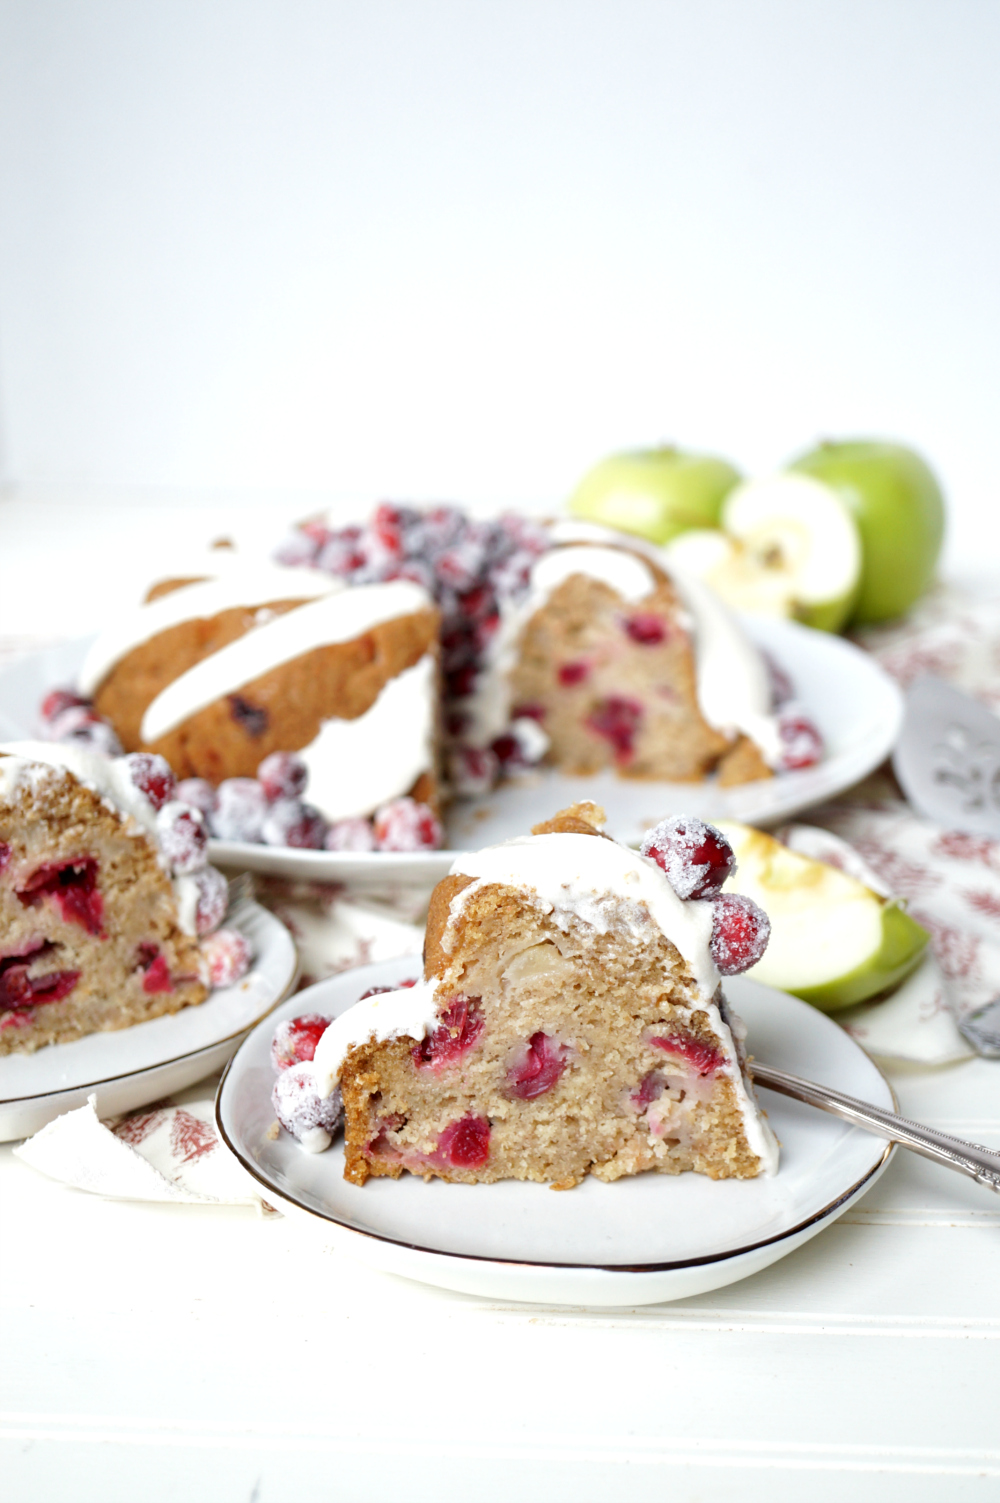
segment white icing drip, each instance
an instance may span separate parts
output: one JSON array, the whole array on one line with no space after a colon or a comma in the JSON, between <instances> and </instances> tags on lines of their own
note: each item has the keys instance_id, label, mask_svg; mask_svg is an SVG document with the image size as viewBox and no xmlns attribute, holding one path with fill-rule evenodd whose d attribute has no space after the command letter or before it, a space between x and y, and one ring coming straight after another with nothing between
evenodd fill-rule
<instances>
[{"instance_id":1,"label":"white icing drip","mask_svg":"<svg viewBox=\"0 0 1000 1503\"><path fill-rule=\"evenodd\" d=\"M320 1126L304 1130L299 1139L300 1147L307 1153L322 1153L331 1145L332 1138L329 1132Z\"/></svg>"},{"instance_id":2,"label":"white icing drip","mask_svg":"<svg viewBox=\"0 0 1000 1503\"><path fill-rule=\"evenodd\" d=\"M669 566L669 575L694 624L697 696L702 715L709 725L728 737L742 732L758 746L766 762L773 768L780 765L782 750L777 719L771 712L771 689L769 673L763 658L716 595L701 582Z\"/></svg>"},{"instance_id":3,"label":"white icing drip","mask_svg":"<svg viewBox=\"0 0 1000 1503\"><path fill-rule=\"evenodd\" d=\"M386 683L372 707L354 720L332 719L324 722L316 738L298 753L309 769L308 798L330 822L370 814L382 803L408 792L421 774L433 766L435 721L436 665L430 654Z\"/></svg>"},{"instance_id":4,"label":"white icing drip","mask_svg":"<svg viewBox=\"0 0 1000 1503\"><path fill-rule=\"evenodd\" d=\"M353 639L381 623L430 608L432 601L422 586L399 579L393 582L352 587L299 607L248 632L183 673L169 685L149 704L140 727L143 742L152 743L199 711L268 672L316 648Z\"/></svg>"},{"instance_id":5,"label":"white icing drip","mask_svg":"<svg viewBox=\"0 0 1000 1503\"><path fill-rule=\"evenodd\" d=\"M38 788L42 771L49 776L63 772L98 794L111 811L130 818L152 842L160 864L169 875L169 868L160 850L156 821L156 812L151 802L132 780L123 759L114 759L72 744L25 741L0 744L0 783L0 798L12 800L23 787ZM189 935L196 935L195 915L197 903L197 887L191 877L171 876L180 928Z\"/></svg>"},{"instance_id":6,"label":"white icing drip","mask_svg":"<svg viewBox=\"0 0 1000 1503\"><path fill-rule=\"evenodd\" d=\"M343 590L343 584L316 570L273 566L261 566L254 568L242 567L201 582L184 586L124 614L99 636L88 651L79 678L80 693L92 696L115 664L133 650L165 630L189 620L210 618L225 610L241 606L249 607L271 601L314 598Z\"/></svg>"},{"instance_id":7,"label":"white icing drip","mask_svg":"<svg viewBox=\"0 0 1000 1503\"><path fill-rule=\"evenodd\" d=\"M317 1091L321 1099L329 1096L339 1082L342 1065L349 1050L372 1039L380 1042L401 1037L410 1037L419 1042L438 1027L440 1021L434 999L437 981L420 981L413 987L376 995L359 1002L333 1021L321 1036L314 1055L313 1068Z\"/></svg>"},{"instance_id":8,"label":"white icing drip","mask_svg":"<svg viewBox=\"0 0 1000 1503\"><path fill-rule=\"evenodd\" d=\"M710 1003L720 979L709 952L713 918L711 902L683 902L673 891L660 867L650 858L610 840L581 834L551 834L521 837L479 852L459 855L450 871L476 879L457 896L450 909L450 925L474 892L491 883L535 891L541 906L564 928L575 919L604 933L621 926L637 944L648 940L651 923L676 947L692 973L701 999Z\"/></svg>"}]
</instances>

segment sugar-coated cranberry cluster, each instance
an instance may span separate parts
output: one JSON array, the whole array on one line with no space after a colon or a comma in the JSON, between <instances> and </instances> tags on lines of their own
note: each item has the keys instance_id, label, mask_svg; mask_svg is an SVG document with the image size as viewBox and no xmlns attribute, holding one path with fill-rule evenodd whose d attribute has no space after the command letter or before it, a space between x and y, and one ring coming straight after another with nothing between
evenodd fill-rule
<instances>
[{"instance_id":1,"label":"sugar-coated cranberry cluster","mask_svg":"<svg viewBox=\"0 0 1000 1503\"><path fill-rule=\"evenodd\" d=\"M319 1041L331 1020L318 1014L306 1014L295 1018L283 1020L276 1026L271 1045L271 1058L277 1077L272 1092L272 1104L280 1125L301 1143L305 1139L313 1149L326 1147L343 1121L343 1105L339 1087L329 1097L321 1098L316 1090L315 1077L311 1065Z\"/></svg>"},{"instance_id":2,"label":"sugar-coated cranberry cluster","mask_svg":"<svg viewBox=\"0 0 1000 1503\"><path fill-rule=\"evenodd\" d=\"M679 816L664 820L646 834L640 850L661 868L677 896L686 901L708 901L714 906L710 951L716 967L723 976L743 973L763 957L770 934L770 922L766 914L749 898L741 894L720 892L724 883L737 869L731 844L720 830L693 816Z\"/></svg>"},{"instance_id":3,"label":"sugar-coated cranberry cluster","mask_svg":"<svg viewBox=\"0 0 1000 1503\"><path fill-rule=\"evenodd\" d=\"M442 614L441 648L446 707L446 731L454 746L451 773L458 792L477 793L491 786L500 774L536 764L547 749L547 739L529 716L520 717L486 749L462 745L469 715L463 704L474 692L501 619L502 606L525 596L534 562L550 545L546 529L530 519L508 513L491 520L475 520L453 505L423 510L382 502L368 522L335 529L319 519L304 523L277 549L276 560L287 565L309 565L356 585L403 579L419 583L432 595Z\"/></svg>"},{"instance_id":4,"label":"sugar-coated cranberry cluster","mask_svg":"<svg viewBox=\"0 0 1000 1503\"><path fill-rule=\"evenodd\" d=\"M261 762L256 778L227 778L217 788L201 778L185 779L179 786L180 796L202 812L211 834L217 839L313 850L410 852L441 848L444 836L443 827L431 807L406 796L384 803L371 818L359 817L328 823L321 813L301 797L308 785L308 769L303 759L293 752L274 752Z\"/></svg>"}]
</instances>

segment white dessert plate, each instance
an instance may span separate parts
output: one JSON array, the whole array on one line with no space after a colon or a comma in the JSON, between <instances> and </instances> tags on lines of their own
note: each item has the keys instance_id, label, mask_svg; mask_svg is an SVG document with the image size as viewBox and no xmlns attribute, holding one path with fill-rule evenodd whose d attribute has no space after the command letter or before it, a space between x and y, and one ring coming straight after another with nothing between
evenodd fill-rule
<instances>
[{"instance_id":1,"label":"white dessert plate","mask_svg":"<svg viewBox=\"0 0 1000 1503\"><path fill-rule=\"evenodd\" d=\"M628 782L609 772L579 778L548 770L524 774L479 799L456 801L447 815L448 850L411 853L331 853L213 840L210 859L219 864L299 879L324 881L432 883L447 873L456 853L527 833L531 826L576 800L590 798L604 806L609 817L608 832L628 844L638 844L646 829L671 813L688 813L767 825L786 820L850 787L878 766L891 753L901 725L903 704L899 689L871 657L846 640L789 622L744 618L743 627L790 674L802 704L823 735L827 753L819 766L732 788L720 788L714 779L690 784ZM49 687L74 682L90 639L82 639L26 657L0 674L0 739L19 739L37 734L38 705Z\"/></svg>"},{"instance_id":2,"label":"white dessert plate","mask_svg":"<svg viewBox=\"0 0 1000 1503\"><path fill-rule=\"evenodd\" d=\"M648 1173L607 1185L589 1177L571 1192L553 1193L548 1186L509 1181L485 1186L456 1185L404 1175L399 1180L373 1179L362 1189L344 1181L342 1143L319 1155L305 1154L288 1134L268 1135L275 1118L270 1100L274 1076L268 1051L275 1021L310 1011L339 1016L371 986L395 983L417 974L413 957L386 961L342 974L299 993L249 1035L229 1065L217 1095L216 1118L221 1137L272 1204L305 1220L332 1248L375 1268L452 1290L494 1299L600 1306L654 1303L699 1294L755 1273L797 1248L842 1214L884 1172L893 1147L822 1112L770 1092L760 1093L782 1146L779 1172L771 1178L716 1182L692 1173L671 1177ZM748 1025L748 1048L768 1063L894 1111L894 1097L886 1080L865 1053L827 1016L787 995L737 977L727 983L727 994Z\"/></svg>"},{"instance_id":3,"label":"white dessert plate","mask_svg":"<svg viewBox=\"0 0 1000 1503\"><path fill-rule=\"evenodd\" d=\"M296 948L285 926L270 912L250 902L243 904L228 922L243 932L254 947L255 959L251 971L233 986L215 990L203 1004L118 1031L95 1033L69 1043L52 1045L32 1053L0 1057L0 1142L27 1137L66 1111L84 1105L91 1094L96 1094L98 1114L105 1117L129 1111L183 1088L221 1068L234 1053L245 1033L289 994L299 974Z\"/></svg>"}]
</instances>

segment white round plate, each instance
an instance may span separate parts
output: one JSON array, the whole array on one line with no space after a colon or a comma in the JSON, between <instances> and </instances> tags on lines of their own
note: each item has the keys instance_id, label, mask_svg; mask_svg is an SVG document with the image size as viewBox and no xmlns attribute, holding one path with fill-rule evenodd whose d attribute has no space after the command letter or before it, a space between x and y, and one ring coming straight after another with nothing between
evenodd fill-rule
<instances>
[{"instance_id":1,"label":"white round plate","mask_svg":"<svg viewBox=\"0 0 1000 1503\"><path fill-rule=\"evenodd\" d=\"M85 1104L90 1094L96 1094L98 1114L107 1117L135 1109L202 1079L226 1063L248 1030L290 993L299 973L296 949L286 927L272 914L255 903L243 903L228 922L243 932L253 945L255 960L251 971L232 987L215 990L204 1003L118 1031L95 1033L69 1043L51 1045L31 1053L0 1057L0 1142L27 1137L63 1113Z\"/></svg>"},{"instance_id":2,"label":"white round plate","mask_svg":"<svg viewBox=\"0 0 1000 1503\"><path fill-rule=\"evenodd\" d=\"M412 1177L372 1179L361 1189L343 1180L343 1148L338 1142L324 1154L308 1155L284 1132L268 1137L274 1118L270 1097L274 1076L268 1053L275 1021L313 1011L337 1017L372 986L397 983L418 973L419 961L409 957L358 968L303 991L252 1032L230 1063L217 1095L216 1118L221 1137L273 1204L308 1220L329 1245L378 1269L465 1293L530 1302L604 1306L652 1303L698 1294L753 1274L798 1247L843 1213L882 1173L892 1154L891 1146L837 1119L772 1092L761 1093L782 1147L779 1172L770 1179L715 1181L693 1173L672 1177L649 1173L606 1185L590 1176L572 1192L554 1194L547 1186L509 1181L478 1187ZM727 994L748 1025L748 1049L766 1062L894 1111L892 1089L865 1053L827 1016L787 995L738 977L727 983Z\"/></svg>"},{"instance_id":3,"label":"white round plate","mask_svg":"<svg viewBox=\"0 0 1000 1503\"><path fill-rule=\"evenodd\" d=\"M215 863L298 879L322 881L433 883L446 875L458 851L478 848L529 832L531 826L573 802L588 797L606 808L609 833L627 844L638 845L646 829L671 813L688 813L766 825L786 820L850 787L883 762L895 745L902 719L902 697L897 686L870 656L844 639L784 621L743 618L748 635L775 658L795 683L799 699L823 735L827 753L819 766L731 788L720 788L715 780L685 784L627 781L607 772L582 778L546 770L525 774L479 799L455 801L446 818L448 850L411 853L327 853L234 842L211 841L210 854ZM47 688L75 681L89 638L30 656L0 674L0 740L36 735L38 706Z\"/></svg>"}]
</instances>

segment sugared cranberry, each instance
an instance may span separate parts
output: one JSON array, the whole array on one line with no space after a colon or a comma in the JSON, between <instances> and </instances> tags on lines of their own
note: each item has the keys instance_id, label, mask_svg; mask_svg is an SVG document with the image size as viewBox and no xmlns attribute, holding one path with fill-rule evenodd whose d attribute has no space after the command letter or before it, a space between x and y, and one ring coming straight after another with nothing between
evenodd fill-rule
<instances>
[{"instance_id":1,"label":"sugared cranberry","mask_svg":"<svg viewBox=\"0 0 1000 1503\"><path fill-rule=\"evenodd\" d=\"M484 1022L480 1008L480 998L457 997L440 1015L440 1025L410 1052L417 1068L441 1069L454 1063L475 1044L483 1030Z\"/></svg>"},{"instance_id":2,"label":"sugared cranberry","mask_svg":"<svg viewBox=\"0 0 1000 1503\"><path fill-rule=\"evenodd\" d=\"M214 836L220 840L256 843L260 841L262 828L268 809L267 799L262 787L255 779L235 778L225 780L218 786L216 807L211 817L211 829Z\"/></svg>"},{"instance_id":3,"label":"sugared cranberry","mask_svg":"<svg viewBox=\"0 0 1000 1503\"><path fill-rule=\"evenodd\" d=\"M470 1115L446 1127L439 1137L435 1156L457 1168L475 1169L484 1166L488 1160L491 1125L487 1118Z\"/></svg>"},{"instance_id":4,"label":"sugared cranberry","mask_svg":"<svg viewBox=\"0 0 1000 1503\"><path fill-rule=\"evenodd\" d=\"M320 546L319 541L303 530L295 530L279 544L274 554L275 561L287 567L309 566L313 564Z\"/></svg>"},{"instance_id":5,"label":"sugared cranberry","mask_svg":"<svg viewBox=\"0 0 1000 1503\"><path fill-rule=\"evenodd\" d=\"M714 918L710 948L712 957L719 972L725 976L743 973L761 959L767 946L771 927L769 917L754 902L743 894L732 893L719 895L714 901Z\"/></svg>"},{"instance_id":6,"label":"sugared cranberry","mask_svg":"<svg viewBox=\"0 0 1000 1503\"><path fill-rule=\"evenodd\" d=\"M330 1020L317 1014L307 1014L296 1018L283 1020L276 1027L271 1046L271 1060L276 1071L283 1071L295 1065L312 1061L320 1038L329 1025Z\"/></svg>"},{"instance_id":7,"label":"sugared cranberry","mask_svg":"<svg viewBox=\"0 0 1000 1503\"><path fill-rule=\"evenodd\" d=\"M639 702L626 696L612 695L600 702L586 719L586 724L590 730L610 742L614 749L616 762L621 765L630 761L634 753L634 741L643 717L643 707Z\"/></svg>"},{"instance_id":8,"label":"sugared cranberry","mask_svg":"<svg viewBox=\"0 0 1000 1503\"><path fill-rule=\"evenodd\" d=\"M301 849L322 849L327 827L323 816L312 806L292 797L281 797L271 804L263 823L261 832L264 844Z\"/></svg>"},{"instance_id":9,"label":"sugared cranberry","mask_svg":"<svg viewBox=\"0 0 1000 1503\"><path fill-rule=\"evenodd\" d=\"M197 888L195 920L196 933L203 937L215 930L223 921L228 905L228 884L224 876L214 867L207 865L194 873L192 878Z\"/></svg>"},{"instance_id":10,"label":"sugared cranberry","mask_svg":"<svg viewBox=\"0 0 1000 1503\"><path fill-rule=\"evenodd\" d=\"M248 972L252 958L252 951L249 942L238 930L222 928L204 938L201 944L202 953L208 968L210 982L213 987L227 987L232 985Z\"/></svg>"},{"instance_id":11,"label":"sugared cranberry","mask_svg":"<svg viewBox=\"0 0 1000 1503\"><path fill-rule=\"evenodd\" d=\"M650 857L661 867L675 893L682 899L701 899L718 892L726 880L737 869L731 845L721 831L694 816L678 816L664 820L646 834L641 847L642 855Z\"/></svg>"},{"instance_id":12,"label":"sugared cranberry","mask_svg":"<svg viewBox=\"0 0 1000 1503\"><path fill-rule=\"evenodd\" d=\"M204 817L199 810L175 800L164 805L158 812L156 823L157 837L164 857L173 871L179 875L191 874L207 863L208 830Z\"/></svg>"},{"instance_id":13,"label":"sugared cranberry","mask_svg":"<svg viewBox=\"0 0 1000 1503\"><path fill-rule=\"evenodd\" d=\"M443 842L443 828L431 808L407 796L390 801L377 810L374 819L374 836L377 849L385 851L408 852L439 848Z\"/></svg>"},{"instance_id":14,"label":"sugared cranberry","mask_svg":"<svg viewBox=\"0 0 1000 1503\"><path fill-rule=\"evenodd\" d=\"M77 923L92 935L103 937L103 898L97 887L97 861L90 857L83 857L75 861L45 864L34 871L16 892L23 906L35 907L44 898L51 898L65 922Z\"/></svg>"},{"instance_id":15,"label":"sugared cranberry","mask_svg":"<svg viewBox=\"0 0 1000 1503\"><path fill-rule=\"evenodd\" d=\"M328 827L323 844L327 851L362 852L373 851L375 847L375 837L373 828L370 820L359 817L336 822Z\"/></svg>"},{"instance_id":16,"label":"sugared cranberry","mask_svg":"<svg viewBox=\"0 0 1000 1503\"><path fill-rule=\"evenodd\" d=\"M323 1151L343 1121L343 1106L339 1087L328 1097L322 1098L318 1095L311 1065L305 1062L280 1071L272 1091L272 1105L281 1126L311 1151Z\"/></svg>"},{"instance_id":17,"label":"sugared cranberry","mask_svg":"<svg viewBox=\"0 0 1000 1503\"><path fill-rule=\"evenodd\" d=\"M707 1076L715 1073L724 1064L724 1056L713 1045L690 1034L680 1032L669 1035L652 1037L649 1041L652 1046L665 1052L680 1057L693 1067L699 1075Z\"/></svg>"},{"instance_id":18,"label":"sugared cranberry","mask_svg":"<svg viewBox=\"0 0 1000 1503\"><path fill-rule=\"evenodd\" d=\"M132 753L123 759L132 783L144 793L157 811L172 799L177 798L177 783L169 763L161 755L146 753Z\"/></svg>"},{"instance_id":19,"label":"sugared cranberry","mask_svg":"<svg viewBox=\"0 0 1000 1503\"><path fill-rule=\"evenodd\" d=\"M279 751L271 754L262 761L257 770L257 779L260 783L268 800L273 802L280 798L298 799L303 793L308 783L308 766L296 753Z\"/></svg>"},{"instance_id":20,"label":"sugared cranberry","mask_svg":"<svg viewBox=\"0 0 1000 1503\"><path fill-rule=\"evenodd\" d=\"M75 707L81 707L92 708L92 701L67 688L57 688L49 692L42 701L40 711L42 719L46 722L51 722L65 710Z\"/></svg>"},{"instance_id":21,"label":"sugared cranberry","mask_svg":"<svg viewBox=\"0 0 1000 1503\"><path fill-rule=\"evenodd\" d=\"M571 687L584 682L589 676L591 672L591 665L589 661L581 659L561 664L556 671L559 684L565 687Z\"/></svg>"},{"instance_id":22,"label":"sugared cranberry","mask_svg":"<svg viewBox=\"0 0 1000 1503\"><path fill-rule=\"evenodd\" d=\"M178 783L175 796L178 801L196 808L209 820L217 805L217 793L213 785L203 778L190 778L182 780Z\"/></svg>"},{"instance_id":23,"label":"sugared cranberry","mask_svg":"<svg viewBox=\"0 0 1000 1503\"><path fill-rule=\"evenodd\" d=\"M110 757L121 756L122 748L113 728L85 705L69 707L58 714L48 725L48 736L52 741L82 745Z\"/></svg>"},{"instance_id":24,"label":"sugared cranberry","mask_svg":"<svg viewBox=\"0 0 1000 1503\"><path fill-rule=\"evenodd\" d=\"M781 766L785 771L797 770L816 765L822 760L824 746L820 732L811 719L801 711L789 710L779 717L778 728L782 745Z\"/></svg>"},{"instance_id":25,"label":"sugared cranberry","mask_svg":"<svg viewBox=\"0 0 1000 1503\"><path fill-rule=\"evenodd\" d=\"M650 613L638 613L624 619L623 626L630 639L641 645L657 645L666 639L668 632L668 625L663 619Z\"/></svg>"},{"instance_id":26,"label":"sugared cranberry","mask_svg":"<svg viewBox=\"0 0 1000 1503\"><path fill-rule=\"evenodd\" d=\"M566 1066L569 1048L539 1031L526 1040L508 1067L506 1074L506 1094L516 1099L526 1100L535 1099L550 1090L560 1078Z\"/></svg>"}]
</instances>

